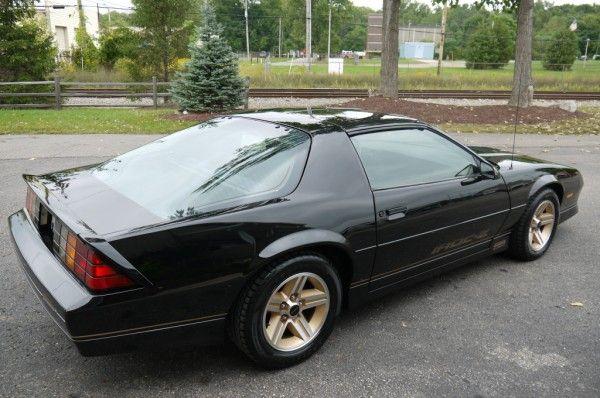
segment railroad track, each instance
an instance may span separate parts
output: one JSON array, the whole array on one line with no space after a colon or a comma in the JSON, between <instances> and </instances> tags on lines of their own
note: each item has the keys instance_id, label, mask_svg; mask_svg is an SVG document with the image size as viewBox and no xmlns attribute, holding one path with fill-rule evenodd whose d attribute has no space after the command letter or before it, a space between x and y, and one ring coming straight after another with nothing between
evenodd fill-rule
<instances>
[{"instance_id":1,"label":"railroad track","mask_svg":"<svg viewBox=\"0 0 600 398\"><path fill-rule=\"evenodd\" d=\"M377 93L364 89L336 89L326 88L290 89L250 88L249 93L250 97L263 98L289 97L298 98L366 98ZM441 98L464 99L509 99L510 91L492 90L399 90L399 98ZM136 96L145 97L153 95L149 91L137 92L122 88L87 88L67 87L62 90L70 97L113 97L126 96L131 97ZM600 92L570 92L548 91L538 91L534 93L534 99L561 100L600 100ZM170 96L167 92L159 93L160 97Z\"/></svg>"}]
</instances>

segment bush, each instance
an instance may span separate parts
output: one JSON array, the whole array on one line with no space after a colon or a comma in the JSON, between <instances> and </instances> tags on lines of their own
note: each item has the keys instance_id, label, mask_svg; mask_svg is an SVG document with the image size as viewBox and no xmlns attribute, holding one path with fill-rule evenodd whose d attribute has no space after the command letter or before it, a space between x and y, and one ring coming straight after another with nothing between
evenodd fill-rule
<instances>
[{"instance_id":1,"label":"bush","mask_svg":"<svg viewBox=\"0 0 600 398\"><path fill-rule=\"evenodd\" d=\"M138 35L130 29L124 27L120 27L102 35L100 39L99 58L101 64L108 69L112 69L117 61L122 58L133 58L140 44L140 39Z\"/></svg>"},{"instance_id":2,"label":"bush","mask_svg":"<svg viewBox=\"0 0 600 398\"><path fill-rule=\"evenodd\" d=\"M504 17L491 17L483 21L470 36L467 42L465 53L466 64L467 68L482 69L497 69L505 66L512 57L514 52L515 31L509 23Z\"/></svg>"},{"instance_id":3,"label":"bush","mask_svg":"<svg viewBox=\"0 0 600 398\"><path fill-rule=\"evenodd\" d=\"M0 23L0 81L35 81L46 80L55 68L56 49L53 45L52 38L45 29L38 24L36 20L27 18L16 23L8 25ZM1 89L5 92L49 92L54 89L50 85L36 86L22 86L6 86ZM1 97L0 102L9 104L50 102L55 99L45 97L34 98L30 97Z\"/></svg>"},{"instance_id":4,"label":"bush","mask_svg":"<svg viewBox=\"0 0 600 398\"><path fill-rule=\"evenodd\" d=\"M152 77L156 75L154 70L151 66L140 63L138 59L124 58L120 58L115 62L114 69L115 71L126 74L129 80L140 82L146 82L151 81Z\"/></svg>"},{"instance_id":5,"label":"bush","mask_svg":"<svg viewBox=\"0 0 600 398\"><path fill-rule=\"evenodd\" d=\"M71 54L71 59L74 64L85 70L96 70L99 63L99 52L91 37L83 27L76 30L76 41L77 47L72 49Z\"/></svg>"},{"instance_id":6,"label":"bush","mask_svg":"<svg viewBox=\"0 0 600 398\"><path fill-rule=\"evenodd\" d=\"M576 33L566 28L557 31L553 34L545 51L543 65L544 69L551 70L557 70L561 71L566 70L570 70L578 54L578 42Z\"/></svg>"}]
</instances>

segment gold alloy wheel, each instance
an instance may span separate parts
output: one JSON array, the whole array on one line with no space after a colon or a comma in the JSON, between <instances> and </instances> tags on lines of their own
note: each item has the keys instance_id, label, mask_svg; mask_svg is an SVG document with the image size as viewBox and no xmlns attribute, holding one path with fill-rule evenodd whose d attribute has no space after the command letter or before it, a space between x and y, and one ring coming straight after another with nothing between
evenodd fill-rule
<instances>
[{"instance_id":1,"label":"gold alloy wheel","mask_svg":"<svg viewBox=\"0 0 600 398\"><path fill-rule=\"evenodd\" d=\"M264 312L263 323L263 332L268 343L274 348L280 351L292 351L303 347L313 340L319 333L327 318L330 305L330 295L326 284L321 277L313 273L305 272L289 277L275 289L268 301Z\"/></svg>"},{"instance_id":2,"label":"gold alloy wheel","mask_svg":"<svg viewBox=\"0 0 600 398\"><path fill-rule=\"evenodd\" d=\"M555 206L553 202L549 200L545 200L539 204L535 211L530 223L529 234L529 242L530 246L533 251L541 251L548 243L553 232L556 213Z\"/></svg>"}]
</instances>

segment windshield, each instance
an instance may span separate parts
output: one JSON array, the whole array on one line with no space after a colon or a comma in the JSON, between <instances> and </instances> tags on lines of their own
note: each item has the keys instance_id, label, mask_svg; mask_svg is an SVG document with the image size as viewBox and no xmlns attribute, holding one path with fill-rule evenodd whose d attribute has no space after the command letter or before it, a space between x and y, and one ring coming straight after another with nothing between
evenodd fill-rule
<instances>
[{"instance_id":1,"label":"windshield","mask_svg":"<svg viewBox=\"0 0 600 398\"><path fill-rule=\"evenodd\" d=\"M125 196L161 218L173 219L221 208L270 199L291 193L300 179L310 146L310 137L301 131L269 123L242 118L219 118L201 124L163 138L99 165L92 172L94 176L114 190Z\"/></svg>"}]
</instances>

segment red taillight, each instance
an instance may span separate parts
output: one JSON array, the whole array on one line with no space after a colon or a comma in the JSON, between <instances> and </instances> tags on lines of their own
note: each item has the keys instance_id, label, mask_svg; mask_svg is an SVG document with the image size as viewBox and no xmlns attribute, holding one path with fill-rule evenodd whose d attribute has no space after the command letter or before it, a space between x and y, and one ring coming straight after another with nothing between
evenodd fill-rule
<instances>
[{"instance_id":1,"label":"red taillight","mask_svg":"<svg viewBox=\"0 0 600 398\"><path fill-rule=\"evenodd\" d=\"M63 262L66 267L81 281L90 289L97 292L133 286L134 282L126 276L118 272L115 268L90 246L80 239L62 222L58 218L47 216L48 210L42 205L32 189L28 186L26 202L26 209L37 228L40 224L40 214L44 215L45 222L51 219L52 236L51 249Z\"/></svg>"},{"instance_id":2,"label":"red taillight","mask_svg":"<svg viewBox=\"0 0 600 398\"><path fill-rule=\"evenodd\" d=\"M90 289L96 291L101 291L131 286L134 284L132 280L126 276L119 273L110 265L92 248L86 244L73 233L69 231L67 236L65 252L65 265Z\"/></svg>"}]
</instances>

